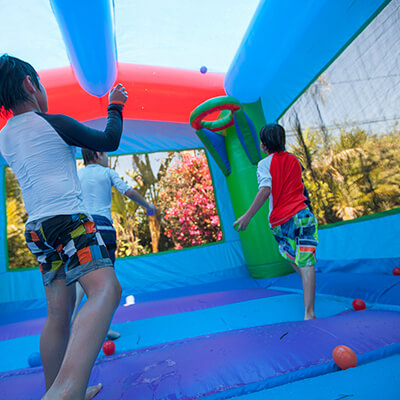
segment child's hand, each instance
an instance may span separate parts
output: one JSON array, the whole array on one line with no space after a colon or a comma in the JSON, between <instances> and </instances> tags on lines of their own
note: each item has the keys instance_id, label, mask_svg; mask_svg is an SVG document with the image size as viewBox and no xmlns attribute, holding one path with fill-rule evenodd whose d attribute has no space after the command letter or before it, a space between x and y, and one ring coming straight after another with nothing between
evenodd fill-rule
<instances>
[{"instance_id":1,"label":"child's hand","mask_svg":"<svg viewBox=\"0 0 400 400\"><path fill-rule=\"evenodd\" d=\"M149 206L147 208L147 215L150 216L156 215L158 211L155 205L151 204L149 204Z\"/></svg>"},{"instance_id":2,"label":"child's hand","mask_svg":"<svg viewBox=\"0 0 400 400\"><path fill-rule=\"evenodd\" d=\"M128 97L125 87L121 84L119 84L116 86L110 91L109 96L109 103L119 104L124 105Z\"/></svg>"},{"instance_id":3,"label":"child's hand","mask_svg":"<svg viewBox=\"0 0 400 400\"><path fill-rule=\"evenodd\" d=\"M246 214L239 218L234 222L233 227L238 231L245 231L251 219L251 218L246 217Z\"/></svg>"}]
</instances>

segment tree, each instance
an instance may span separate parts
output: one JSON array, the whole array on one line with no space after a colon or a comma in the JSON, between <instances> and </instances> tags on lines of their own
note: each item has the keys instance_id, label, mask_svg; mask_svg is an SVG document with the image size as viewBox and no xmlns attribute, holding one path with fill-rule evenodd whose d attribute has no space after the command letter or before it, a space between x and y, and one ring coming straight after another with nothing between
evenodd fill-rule
<instances>
[{"instance_id":1,"label":"tree","mask_svg":"<svg viewBox=\"0 0 400 400\"><path fill-rule=\"evenodd\" d=\"M159 183L160 198L159 204L164 213L165 235L173 241L176 249L218 241L222 239L222 233L216 208L211 177L204 151L185 151L176 156L174 163L165 173Z\"/></svg>"},{"instance_id":2,"label":"tree","mask_svg":"<svg viewBox=\"0 0 400 400\"><path fill-rule=\"evenodd\" d=\"M159 252L160 238L162 230L160 214L148 217L137 203L131 201L113 189L113 201L112 212L114 223L117 233L117 256L120 257ZM131 156L132 168L124 172L137 183L134 187L148 202L157 205L159 196L158 182L165 173L175 153L170 151L160 162L156 176L153 171L154 165L152 165L149 154L135 154ZM163 240L161 245L162 250L170 249L172 245ZM112 168L116 169L118 162L118 157L112 159Z\"/></svg>"},{"instance_id":3,"label":"tree","mask_svg":"<svg viewBox=\"0 0 400 400\"><path fill-rule=\"evenodd\" d=\"M314 211L320 223L330 223L382 211L399 206L399 182L400 178L398 157L399 143L399 132L396 124L388 134L373 135L353 124L338 124L335 134L327 128L320 106L324 104L329 90L329 83L322 74L308 89L301 97L301 102L295 104L287 114L287 118L292 126L295 133L296 143L288 149L297 156L305 169L303 176L306 185L309 191ZM308 108L314 109L318 127L302 129L297 109L302 104L306 104Z\"/></svg>"},{"instance_id":4,"label":"tree","mask_svg":"<svg viewBox=\"0 0 400 400\"><path fill-rule=\"evenodd\" d=\"M10 168L6 168L6 198L7 226L8 254L9 268L13 269L36 266L38 264L35 257L31 253L27 247L24 234L25 230L25 224L27 217L23 202L22 195L18 182L14 174Z\"/></svg>"},{"instance_id":5,"label":"tree","mask_svg":"<svg viewBox=\"0 0 400 400\"><path fill-rule=\"evenodd\" d=\"M314 210L320 223L330 223L379 212L400 206L400 162L397 155L400 149L400 134L396 126L388 134L373 135L357 127L349 128L345 125L340 127L338 136L329 135L329 146L322 142L320 131L307 129L302 133L303 139L289 149L301 160L305 159L304 143L310 156L310 160L303 175L305 183L309 191Z\"/></svg>"}]
</instances>

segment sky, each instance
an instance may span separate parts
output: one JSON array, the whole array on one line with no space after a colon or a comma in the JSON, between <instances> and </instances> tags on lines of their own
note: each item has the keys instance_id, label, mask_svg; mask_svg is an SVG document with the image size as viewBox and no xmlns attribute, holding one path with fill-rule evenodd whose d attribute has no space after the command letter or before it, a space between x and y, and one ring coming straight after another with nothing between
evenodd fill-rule
<instances>
[{"instance_id":1,"label":"sky","mask_svg":"<svg viewBox=\"0 0 400 400\"><path fill-rule=\"evenodd\" d=\"M114 0L115 8L115 18L118 61L136 64L161 66L197 70L204 65L211 72L226 72L239 46L260 0L133 0ZM38 70L62 67L70 64L56 20L52 12L49 0L0 0L0 7L2 18L0 26L0 53L6 52L28 61Z\"/></svg>"}]
</instances>

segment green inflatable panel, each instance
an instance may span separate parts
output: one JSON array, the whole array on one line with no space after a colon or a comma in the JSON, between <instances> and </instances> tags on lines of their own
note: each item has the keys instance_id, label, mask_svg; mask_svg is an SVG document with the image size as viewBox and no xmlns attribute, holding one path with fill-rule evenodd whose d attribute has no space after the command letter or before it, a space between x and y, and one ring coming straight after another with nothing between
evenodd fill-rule
<instances>
[{"instance_id":1,"label":"green inflatable panel","mask_svg":"<svg viewBox=\"0 0 400 400\"><path fill-rule=\"evenodd\" d=\"M226 176L227 181L234 212L237 218L244 214L250 206L258 190L256 171L258 162L262 156L259 150L259 139L257 133L265 123L262 107L260 102L249 104L242 105L244 110L228 110L235 113L235 126L230 126L215 134L207 129L197 129L197 134ZM283 259L279 253L277 244L269 227L268 218L268 204L264 204L252 220L245 231L239 233L242 247L248 269L251 276L255 278L265 278L283 275L293 272L289 264ZM210 104L214 106L213 100L217 101L220 106L224 99L222 97L207 101L201 105L201 109L194 110L191 116L194 122L199 115L203 116L208 113L206 105ZM223 120L225 124L228 125L226 118L227 109L220 108L224 110L217 121ZM228 98L230 104L238 105L232 98Z\"/></svg>"},{"instance_id":2,"label":"green inflatable panel","mask_svg":"<svg viewBox=\"0 0 400 400\"><path fill-rule=\"evenodd\" d=\"M269 227L268 218L268 204L266 203L253 218L245 231L239 233L242 247L246 262L250 275L254 278L265 278L283 275L292 272L290 265L283 259L279 253L277 245ZM245 213L253 201L258 189L256 174L257 167L250 162L244 149L239 140L234 127L228 129L226 139L227 151L231 166L231 173L227 178L227 182L235 215L237 218Z\"/></svg>"},{"instance_id":3,"label":"green inflatable panel","mask_svg":"<svg viewBox=\"0 0 400 400\"><path fill-rule=\"evenodd\" d=\"M255 126L250 118L246 114L243 110L239 110L234 113L234 123L237 135L251 163L255 165L261 160L261 155L258 137Z\"/></svg>"},{"instance_id":4,"label":"green inflatable panel","mask_svg":"<svg viewBox=\"0 0 400 400\"><path fill-rule=\"evenodd\" d=\"M204 129L199 129L195 132L199 138L210 153L213 158L226 177L230 174L231 170L230 164L227 156L225 142L225 136L215 133L207 129L203 128Z\"/></svg>"}]
</instances>

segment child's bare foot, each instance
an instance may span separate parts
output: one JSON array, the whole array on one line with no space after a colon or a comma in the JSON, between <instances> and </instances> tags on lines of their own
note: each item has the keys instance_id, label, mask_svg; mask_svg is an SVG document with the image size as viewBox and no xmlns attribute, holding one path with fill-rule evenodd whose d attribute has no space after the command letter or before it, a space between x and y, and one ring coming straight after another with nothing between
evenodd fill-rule
<instances>
[{"instance_id":1,"label":"child's bare foot","mask_svg":"<svg viewBox=\"0 0 400 400\"><path fill-rule=\"evenodd\" d=\"M115 340L119 338L120 337L120 333L112 330L113 329L109 329L108 333L107 334L107 339L111 340Z\"/></svg>"},{"instance_id":2,"label":"child's bare foot","mask_svg":"<svg viewBox=\"0 0 400 400\"><path fill-rule=\"evenodd\" d=\"M94 386L91 386L87 388L86 393L85 400L89 400L96 396L102 388L103 387L101 383L98 384Z\"/></svg>"},{"instance_id":3,"label":"child's bare foot","mask_svg":"<svg viewBox=\"0 0 400 400\"><path fill-rule=\"evenodd\" d=\"M96 396L102 388L103 387L101 383L98 384L93 386L88 387L86 391L85 400L89 400ZM45 395L41 400L45 400L45 396L46 397Z\"/></svg>"},{"instance_id":4,"label":"child's bare foot","mask_svg":"<svg viewBox=\"0 0 400 400\"><path fill-rule=\"evenodd\" d=\"M313 315L305 315L304 320L307 320L316 319L316 317L313 313Z\"/></svg>"}]
</instances>

